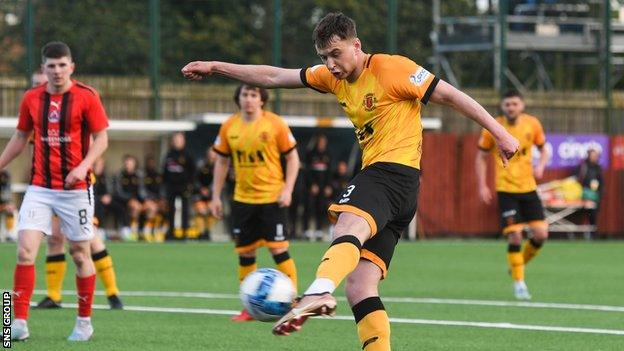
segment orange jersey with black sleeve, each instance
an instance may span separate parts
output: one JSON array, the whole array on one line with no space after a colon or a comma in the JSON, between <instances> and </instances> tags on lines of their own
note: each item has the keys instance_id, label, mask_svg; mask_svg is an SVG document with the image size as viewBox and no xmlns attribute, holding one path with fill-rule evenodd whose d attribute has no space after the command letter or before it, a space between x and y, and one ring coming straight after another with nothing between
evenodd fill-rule
<instances>
[{"instance_id":1,"label":"orange jersey with black sleeve","mask_svg":"<svg viewBox=\"0 0 624 351\"><path fill-rule=\"evenodd\" d=\"M366 60L364 70L355 82L351 83L346 80L337 79L324 64L301 70L301 79L304 85L320 92L334 94L355 127L355 134L363 151L362 168L377 162L393 162L419 169L422 150L422 140L421 105L427 103L439 79L425 69L409 59L398 55L372 54Z\"/></svg>"},{"instance_id":2,"label":"orange jersey with black sleeve","mask_svg":"<svg viewBox=\"0 0 624 351\"><path fill-rule=\"evenodd\" d=\"M495 119L513 136L520 142L518 153L510 159L507 168L503 167L494 138L489 132L483 129L478 144L479 148L484 151L489 151L493 153L495 157L496 171L496 191L500 192L517 193L526 193L536 190L537 186L533 173L532 154L533 145L542 146L545 144L545 136L542 125L536 117L526 114L521 114L513 125L502 115Z\"/></svg>"},{"instance_id":3,"label":"orange jersey with black sleeve","mask_svg":"<svg viewBox=\"0 0 624 351\"><path fill-rule=\"evenodd\" d=\"M246 122L239 113L233 115L224 122L221 127L213 148L220 155L232 158L235 174L235 182L234 201L250 204L263 204L276 202L284 185L284 176L279 155L287 153L295 148L296 142L289 128L282 118L275 114L264 110L262 115L253 122Z\"/></svg>"}]
</instances>

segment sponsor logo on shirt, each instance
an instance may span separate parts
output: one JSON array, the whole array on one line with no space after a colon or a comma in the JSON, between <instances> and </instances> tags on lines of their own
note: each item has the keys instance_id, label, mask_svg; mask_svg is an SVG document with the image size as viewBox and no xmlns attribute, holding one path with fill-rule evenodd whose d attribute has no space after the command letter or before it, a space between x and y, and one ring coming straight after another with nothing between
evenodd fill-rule
<instances>
[{"instance_id":1,"label":"sponsor logo on shirt","mask_svg":"<svg viewBox=\"0 0 624 351\"><path fill-rule=\"evenodd\" d=\"M421 67L416 71L416 72L411 75L410 75L409 79L411 83L417 86L421 86L426 82L430 75L430 72L425 69Z\"/></svg>"}]
</instances>

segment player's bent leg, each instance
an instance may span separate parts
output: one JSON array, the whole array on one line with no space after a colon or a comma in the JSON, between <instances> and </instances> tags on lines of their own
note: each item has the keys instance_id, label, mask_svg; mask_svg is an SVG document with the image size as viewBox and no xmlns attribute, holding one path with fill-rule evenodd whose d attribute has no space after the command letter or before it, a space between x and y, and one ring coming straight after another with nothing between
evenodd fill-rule
<instances>
[{"instance_id":1,"label":"player's bent leg","mask_svg":"<svg viewBox=\"0 0 624 351\"><path fill-rule=\"evenodd\" d=\"M61 232L59 219L55 217L52 221L52 235L47 237L47 244L45 270L45 278L47 290L46 297L37 304L36 308L41 309L50 309L61 308L61 304L62 296L61 291L67 267L64 245L64 237Z\"/></svg>"},{"instance_id":2,"label":"player's bent leg","mask_svg":"<svg viewBox=\"0 0 624 351\"><path fill-rule=\"evenodd\" d=\"M291 280L295 288L295 291L298 291L297 271L295 261L290 255L287 248L268 248L273 258L278 270L288 276Z\"/></svg>"},{"instance_id":3,"label":"player's bent leg","mask_svg":"<svg viewBox=\"0 0 624 351\"><path fill-rule=\"evenodd\" d=\"M106 295L111 309L123 309L123 304L119 296L119 290L117 286L115 270L112 259L107 250L101 238L96 235L91 241L90 245L92 254L91 255L97 275L104 285Z\"/></svg>"},{"instance_id":4,"label":"player's bent leg","mask_svg":"<svg viewBox=\"0 0 624 351\"><path fill-rule=\"evenodd\" d=\"M256 270L257 270L256 255L256 249L252 249L244 252L239 252L239 261L238 272L239 284L243 281L248 274ZM231 320L237 322L253 321L254 319L248 312L245 308L240 313L232 317Z\"/></svg>"},{"instance_id":5,"label":"player's bent leg","mask_svg":"<svg viewBox=\"0 0 624 351\"><path fill-rule=\"evenodd\" d=\"M524 271L525 269L524 257L521 251L522 243L522 233L519 229L518 231L508 232L508 244L507 255L509 267L513 281L514 294L516 299L525 300L531 299L531 296L528 291L525 281Z\"/></svg>"},{"instance_id":6,"label":"player's bent leg","mask_svg":"<svg viewBox=\"0 0 624 351\"><path fill-rule=\"evenodd\" d=\"M540 250L548 237L548 224L543 221L536 221L528 223L531 229L532 229L533 235L527 242L524 247L523 252L524 261L525 265L530 261L536 256L538 255Z\"/></svg>"},{"instance_id":7,"label":"player's bent leg","mask_svg":"<svg viewBox=\"0 0 624 351\"><path fill-rule=\"evenodd\" d=\"M78 302L78 315L74 329L68 338L69 341L88 341L91 337L93 333L93 328L91 322L91 313L93 298L95 287L95 269L91 258L90 245L90 240L85 241L70 241L70 252L77 269L76 282Z\"/></svg>"},{"instance_id":8,"label":"player's bent leg","mask_svg":"<svg viewBox=\"0 0 624 351\"><path fill-rule=\"evenodd\" d=\"M382 277L381 269L373 263L363 259L359 263L355 270L348 276L345 285L347 298L351 307L357 326L358 334L363 350L370 351L386 351L391 349L390 344L390 326L389 319L378 293L378 285Z\"/></svg>"},{"instance_id":9,"label":"player's bent leg","mask_svg":"<svg viewBox=\"0 0 624 351\"><path fill-rule=\"evenodd\" d=\"M303 296L290 311L279 320L273 327L273 334L278 335L289 335L290 332L297 331L309 316L320 315L334 315L336 307L336 299L331 295L343 279L356 268L360 259L362 244L371 237L372 230L369 224L364 218L349 212L344 212L339 215L334 232L334 239L322 259L317 271L315 280L306 291Z\"/></svg>"}]
</instances>

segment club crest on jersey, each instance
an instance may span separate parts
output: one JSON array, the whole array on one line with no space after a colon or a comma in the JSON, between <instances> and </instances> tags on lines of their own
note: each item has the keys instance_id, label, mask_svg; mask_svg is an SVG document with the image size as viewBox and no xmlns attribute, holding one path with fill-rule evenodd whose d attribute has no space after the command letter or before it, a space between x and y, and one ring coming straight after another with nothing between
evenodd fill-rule
<instances>
[{"instance_id":1,"label":"club crest on jersey","mask_svg":"<svg viewBox=\"0 0 624 351\"><path fill-rule=\"evenodd\" d=\"M48 121L51 123L58 123L60 119L60 116L59 111L55 110L48 113Z\"/></svg>"},{"instance_id":2,"label":"club crest on jersey","mask_svg":"<svg viewBox=\"0 0 624 351\"><path fill-rule=\"evenodd\" d=\"M373 93L370 93L366 94L363 100L363 105L365 110L369 112L375 109L377 101L377 100Z\"/></svg>"},{"instance_id":3,"label":"club crest on jersey","mask_svg":"<svg viewBox=\"0 0 624 351\"><path fill-rule=\"evenodd\" d=\"M260 133L260 140L265 143L269 141L269 133L265 131L264 131Z\"/></svg>"}]
</instances>

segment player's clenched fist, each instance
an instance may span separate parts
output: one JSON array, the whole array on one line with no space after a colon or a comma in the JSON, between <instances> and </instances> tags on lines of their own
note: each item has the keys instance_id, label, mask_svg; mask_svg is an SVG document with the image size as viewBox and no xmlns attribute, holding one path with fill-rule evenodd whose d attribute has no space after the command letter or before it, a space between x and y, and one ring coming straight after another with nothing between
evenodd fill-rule
<instances>
[{"instance_id":1,"label":"player's clenched fist","mask_svg":"<svg viewBox=\"0 0 624 351\"><path fill-rule=\"evenodd\" d=\"M213 69L214 63L207 61L193 61L184 66L181 71L185 78L192 80L201 80L204 75L210 75L213 73Z\"/></svg>"}]
</instances>

